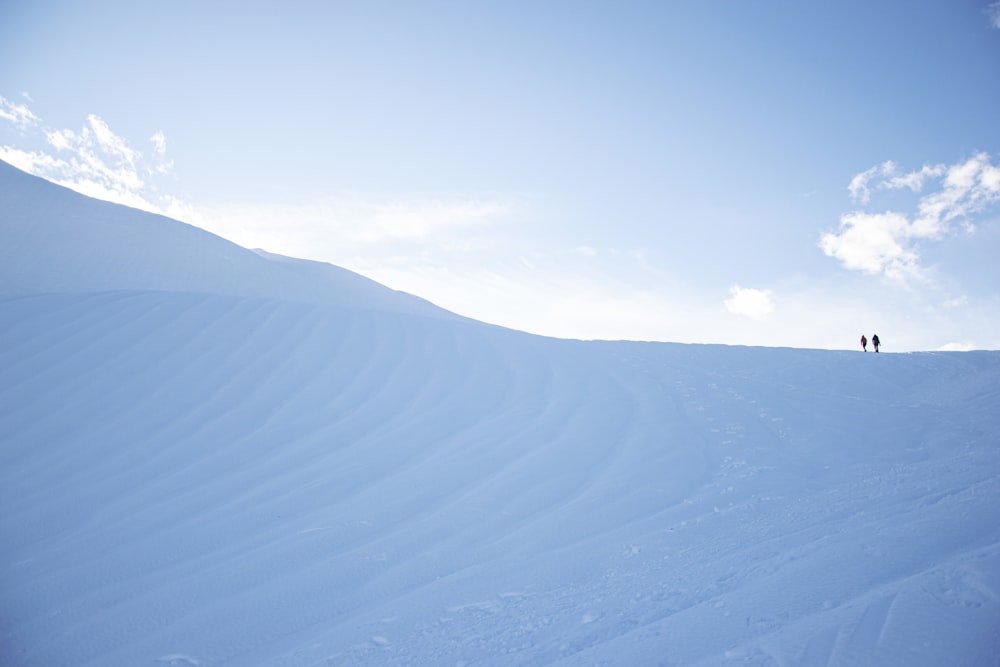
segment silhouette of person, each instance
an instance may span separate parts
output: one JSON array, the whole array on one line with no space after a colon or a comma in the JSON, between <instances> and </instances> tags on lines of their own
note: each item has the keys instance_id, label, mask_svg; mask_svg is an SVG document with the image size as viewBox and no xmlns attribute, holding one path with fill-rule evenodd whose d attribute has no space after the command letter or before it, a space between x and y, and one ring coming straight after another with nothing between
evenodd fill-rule
<instances>
[{"instance_id":1,"label":"silhouette of person","mask_svg":"<svg viewBox=\"0 0 1000 667\"><path fill-rule=\"evenodd\" d=\"M867 352L867 344L868 340L864 334L862 334L860 340L863 351Z\"/></svg>"},{"instance_id":2,"label":"silhouette of person","mask_svg":"<svg viewBox=\"0 0 1000 667\"><path fill-rule=\"evenodd\" d=\"M880 341L878 335L874 334L872 338L872 343L876 352L879 352Z\"/></svg>"}]
</instances>

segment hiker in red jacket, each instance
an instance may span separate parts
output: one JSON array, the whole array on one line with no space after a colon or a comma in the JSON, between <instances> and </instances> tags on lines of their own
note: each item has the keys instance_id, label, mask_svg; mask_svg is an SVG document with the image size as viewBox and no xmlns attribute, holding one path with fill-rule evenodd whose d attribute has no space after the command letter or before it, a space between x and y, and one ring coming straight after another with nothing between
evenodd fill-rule
<instances>
[{"instance_id":1,"label":"hiker in red jacket","mask_svg":"<svg viewBox=\"0 0 1000 667\"><path fill-rule=\"evenodd\" d=\"M863 351L867 352L867 348L866 348L868 340L864 334L862 334L860 341L861 341L861 345L863 349Z\"/></svg>"}]
</instances>

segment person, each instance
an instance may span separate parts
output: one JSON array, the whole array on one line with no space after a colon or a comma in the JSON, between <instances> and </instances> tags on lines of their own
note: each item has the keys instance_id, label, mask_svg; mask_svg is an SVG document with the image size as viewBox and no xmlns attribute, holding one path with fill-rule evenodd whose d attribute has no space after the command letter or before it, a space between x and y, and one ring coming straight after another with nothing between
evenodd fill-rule
<instances>
[{"instance_id":1,"label":"person","mask_svg":"<svg viewBox=\"0 0 1000 667\"><path fill-rule=\"evenodd\" d=\"M862 334L860 340L863 351L867 352L867 348L866 348L868 340L864 334Z\"/></svg>"},{"instance_id":2,"label":"person","mask_svg":"<svg viewBox=\"0 0 1000 667\"><path fill-rule=\"evenodd\" d=\"M872 338L872 343L874 347L876 353L879 352L880 341L878 335L874 334Z\"/></svg>"}]
</instances>

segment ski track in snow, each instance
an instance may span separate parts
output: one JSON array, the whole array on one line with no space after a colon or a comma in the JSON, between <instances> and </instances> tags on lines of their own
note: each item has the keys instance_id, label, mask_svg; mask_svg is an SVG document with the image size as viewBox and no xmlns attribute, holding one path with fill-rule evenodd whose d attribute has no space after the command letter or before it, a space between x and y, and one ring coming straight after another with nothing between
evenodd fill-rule
<instances>
[{"instance_id":1,"label":"ski track in snow","mask_svg":"<svg viewBox=\"0 0 1000 667\"><path fill-rule=\"evenodd\" d=\"M325 305L190 293L109 292L11 297L0 302L0 479L3 597L0 638L5 665L155 665L218 666L627 664L632 665L1000 665L1000 460L1000 354L988 353L898 355L656 344L558 341L468 322Z\"/></svg>"}]
</instances>

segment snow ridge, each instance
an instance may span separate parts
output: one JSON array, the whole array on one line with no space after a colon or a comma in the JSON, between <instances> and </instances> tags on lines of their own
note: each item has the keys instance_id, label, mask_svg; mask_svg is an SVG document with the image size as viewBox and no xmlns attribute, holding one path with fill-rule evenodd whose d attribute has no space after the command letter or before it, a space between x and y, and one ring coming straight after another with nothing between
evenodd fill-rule
<instances>
[{"instance_id":1,"label":"snow ridge","mask_svg":"<svg viewBox=\"0 0 1000 667\"><path fill-rule=\"evenodd\" d=\"M68 292L137 291L146 290L209 293L348 305L452 318L456 316L412 295L396 292L359 275L333 265L247 250L201 229L160 216L87 197L25 173L0 160L0 294Z\"/></svg>"}]
</instances>

